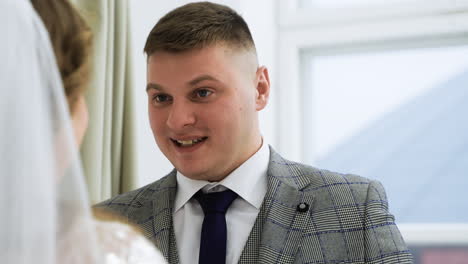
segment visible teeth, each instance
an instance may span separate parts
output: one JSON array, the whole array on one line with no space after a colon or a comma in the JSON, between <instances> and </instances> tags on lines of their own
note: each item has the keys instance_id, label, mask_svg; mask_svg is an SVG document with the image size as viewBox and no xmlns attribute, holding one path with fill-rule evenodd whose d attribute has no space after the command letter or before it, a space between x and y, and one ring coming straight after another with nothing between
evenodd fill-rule
<instances>
[{"instance_id":1,"label":"visible teeth","mask_svg":"<svg viewBox=\"0 0 468 264\"><path fill-rule=\"evenodd\" d=\"M200 139L188 140L176 140L176 142L177 142L183 146L189 146L197 143L202 141L203 140L201 137Z\"/></svg>"}]
</instances>

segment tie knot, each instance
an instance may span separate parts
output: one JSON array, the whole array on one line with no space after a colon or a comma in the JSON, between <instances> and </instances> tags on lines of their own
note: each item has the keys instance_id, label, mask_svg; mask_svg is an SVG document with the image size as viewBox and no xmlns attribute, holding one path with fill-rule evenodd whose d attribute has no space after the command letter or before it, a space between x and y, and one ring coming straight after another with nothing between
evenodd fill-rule
<instances>
[{"instance_id":1,"label":"tie knot","mask_svg":"<svg viewBox=\"0 0 468 264\"><path fill-rule=\"evenodd\" d=\"M200 189L193 197L198 201L202 208L205 215L212 213L218 213L225 214L227 210L232 203L237 197L236 193L230 190L222 191L223 192L203 193Z\"/></svg>"}]
</instances>

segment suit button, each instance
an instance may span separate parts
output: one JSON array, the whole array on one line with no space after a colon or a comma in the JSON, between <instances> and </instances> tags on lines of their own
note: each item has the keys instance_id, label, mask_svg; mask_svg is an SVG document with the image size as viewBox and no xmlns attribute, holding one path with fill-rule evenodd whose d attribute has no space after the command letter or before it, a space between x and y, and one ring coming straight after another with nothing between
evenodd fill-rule
<instances>
[{"instance_id":1,"label":"suit button","mask_svg":"<svg viewBox=\"0 0 468 264\"><path fill-rule=\"evenodd\" d=\"M297 210L297 211L302 212L307 212L309 208L309 204L305 203L300 203L299 205L298 203Z\"/></svg>"}]
</instances>

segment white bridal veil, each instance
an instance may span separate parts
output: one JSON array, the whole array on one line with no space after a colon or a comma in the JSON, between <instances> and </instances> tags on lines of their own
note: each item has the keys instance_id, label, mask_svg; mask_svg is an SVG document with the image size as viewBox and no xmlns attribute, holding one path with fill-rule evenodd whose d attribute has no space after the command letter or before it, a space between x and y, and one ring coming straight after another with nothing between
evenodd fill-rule
<instances>
[{"instance_id":1,"label":"white bridal veil","mask_svg":"<svg viewBox=\"0 0 468 264\"><path fill-rule=\"evenodd\" d=\"M80 163L73 137L67 103L47 31L28 0L0 0L0 7L0 86L0 255L0 264L48 263L102 263L97 252L96 241Z\"/></svg>"}]
</instances>

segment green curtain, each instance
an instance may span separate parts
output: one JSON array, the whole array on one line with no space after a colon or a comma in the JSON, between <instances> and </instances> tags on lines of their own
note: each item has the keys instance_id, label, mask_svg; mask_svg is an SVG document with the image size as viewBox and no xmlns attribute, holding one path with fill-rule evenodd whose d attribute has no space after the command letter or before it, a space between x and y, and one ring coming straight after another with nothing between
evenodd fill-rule
<instances>
[{"instance_id":1,"label":"green curtain","mask_svg":"<svg viewBox=\"0 0 468 264\"><path fill-rule=\"evenodd\" d=\"M93 30L94 40L92 79L86 95L89 111L90 120L88 130L81 149L81 154L91 202L95 203L120 193L135 189L137 181L136 128L135 91L133 84L130 38L129 11L128 1L122 0L71 0Z\"/></svg>"}]
</instances>

